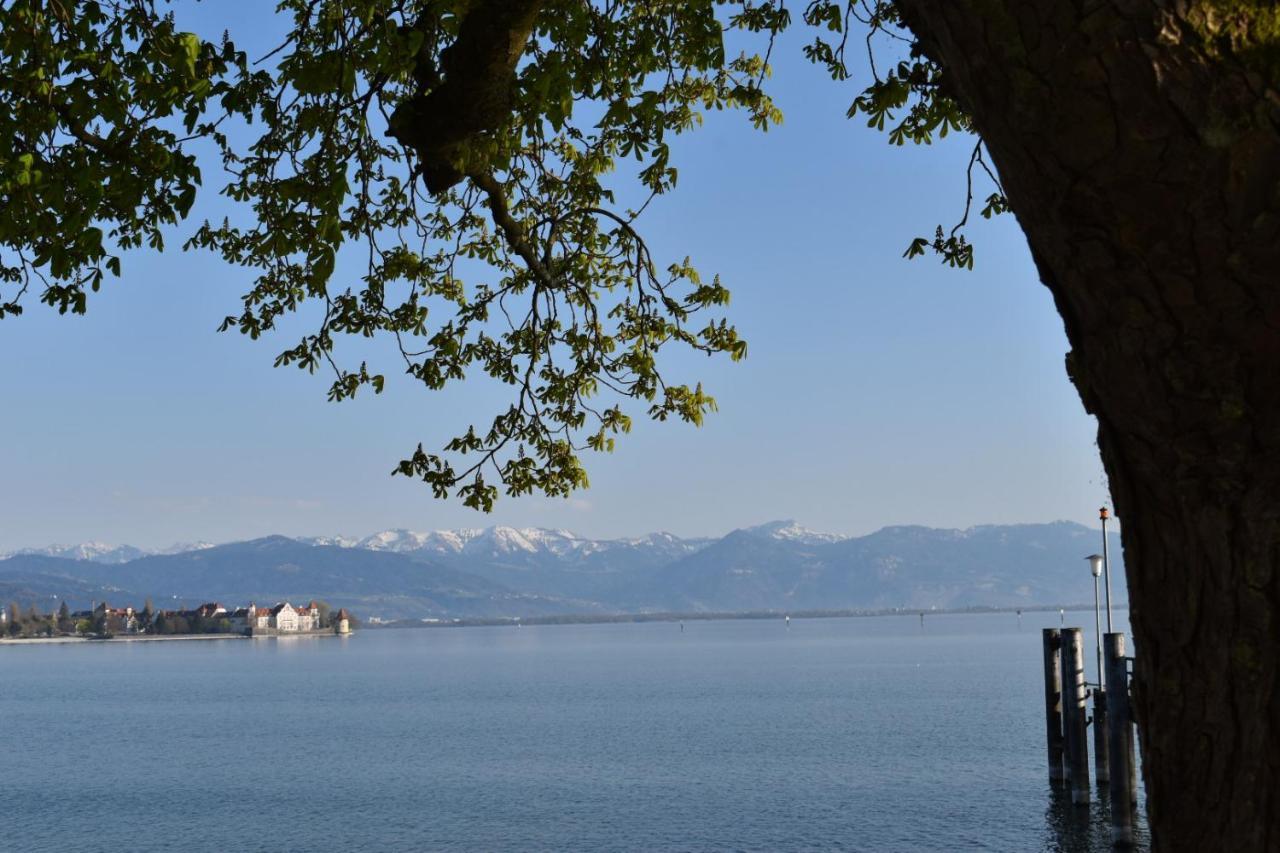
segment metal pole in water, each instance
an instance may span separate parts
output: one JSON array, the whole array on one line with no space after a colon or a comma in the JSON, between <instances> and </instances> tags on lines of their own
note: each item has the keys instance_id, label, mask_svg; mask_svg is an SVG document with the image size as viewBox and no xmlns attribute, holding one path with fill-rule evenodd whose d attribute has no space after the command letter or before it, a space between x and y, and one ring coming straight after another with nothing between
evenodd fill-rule
<instances>
[{"instance_id":1,"label":"metal pole in water","mask_svg":"<svg viewBox=\"0 0 1280 853\"><path fill-rule=\"evenodd\" d=\"M1064 772L1061 661L1061 629L1045 628L1042 632L1044 663L1046 726L1046 739L1049 773L1051 783L1060 783L1064 778Z\"/></svg>"},{"instance_id":2,"label":"metal pole in water","mask_svg":"<svg viewBox=\"0 0 1280 853\"><path fill-rule=\"evenodd\" d=\"M1099 593L1099 577L1102 572L1105 559L1102 555L1093 554L1086 558L1090 563L1094 582L1095 604L1095 627L1098 682L1100 686L1105 685L1105 679L1103 661L1103 651Z\"/></svg>"},{"instance_id":3,"label":"metal pole in water","mask_svg":"<svg viewBox=\"0 0 1280 853\"><path fill-rule=\"evenodd\" d=\"M1095 755L1095 777L1097 785L1101 787L1107 784L1109 776L1109 761L1108 738L1106 726L1106 695L1105 690L1106 678L1103 660L1103 648L1099 593L1099 577L1102 573L1105 559L1102 555L1093 554L1086 558L1090 562L1094 585L1095 601L1095 626L1097 681L1093 694L1093 727Z\"/></svg>"},{"instance_id":4,"label":"metal pole in water","mask_svg":"<svg viewBox=\"0 0 1280 853\"><path fill-rule=\"evenodd\" d=\"M1129 693L1127 659L1125 653L1124 633L1108 633L1105 638L1106 654L1110 688L1107 692L1109 752L1115 764L1109 782L1113 845L1117 847L1131 847L1134 842L1133 826L1137 792L1134 736Z\"/></svg>"},{"instance_id":5,"label":"metal pole in water","mask_svg":"<svg viewBox=\"0 0 1280 853\"><path fill-rule=\"evenodd\" d=\"M1107 633L1114 632L1112 613L1112 604L1109 565L1109 555L1106 528L1109 513L1107 507L1102 507L1099 512L1102 526L1103 548L1103 567L1105 578L1107 625Z\"/></svg>"},{"instance_id":6,"label":"metal pole in water","mask_svg":"<svg viewBox=\"0 0 1280 853\"><path fill-rule=\"evenodd\" d=\"M1064 628L1062 634L1062 653L1063 719L1066 753L1067 775L1070 780L1073 804L1086 805L1090 802L1085 683L1082 628Z\"/></svg>"}]
</instances>

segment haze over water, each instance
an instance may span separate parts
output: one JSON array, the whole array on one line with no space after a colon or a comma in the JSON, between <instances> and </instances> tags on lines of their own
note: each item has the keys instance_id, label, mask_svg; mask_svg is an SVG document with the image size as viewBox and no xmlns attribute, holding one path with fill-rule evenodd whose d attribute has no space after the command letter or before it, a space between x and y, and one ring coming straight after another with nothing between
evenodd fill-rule
<instances>
[{"instance_id":1,"label":"haze over water","mask_svg":"<svg viewBox=\"0 0 1280 853\"><path fill-rule=\"evenodd\" d=\"M0 729L5 747L0 805L5 838L28 850L246 851L337 850L598 850L1109 851L1105 801L1080 811L1050 791L1044 762L1040 628L1060 624L1054 612L1015 614L928 616L922 632L917 616L807 620L703 622L540 627L365 631L349 640L325 639L24 646L0 648ZM1091 626L1093 614L1073 613L1066 623Z\"/></svg>"}]
</instances>

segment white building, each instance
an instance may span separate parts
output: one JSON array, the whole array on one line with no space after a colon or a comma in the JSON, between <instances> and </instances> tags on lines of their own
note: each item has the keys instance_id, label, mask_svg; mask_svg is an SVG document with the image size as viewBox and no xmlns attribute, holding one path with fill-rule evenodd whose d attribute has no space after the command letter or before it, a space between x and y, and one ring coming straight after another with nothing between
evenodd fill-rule
<instances>
[{"instance_id":1,"label":"white building","mask_svg":"<svg viewBox=\"0 0 1280 853\"><path fill-rule=\"evenodd\" d=\"M280 602L270 608L258 607L253 603L229 614L234 627L240 630L263 631L268 629L285 633L292 633L319 630L322 626L321 610L318 603L313 600L307 605L295 608L288 602Z\"/></svg>"},{"instance_id":2,"label":"white building","mask_svg":"<svg viewBox=\"0 0 1280 853\"><path fill-rule=\"evenodd\" d=\"M287 601L276 605L270 610L271 620L271 627L283 632L297 632L299 628L298 612Z\"/></svg>"}]
</instances>

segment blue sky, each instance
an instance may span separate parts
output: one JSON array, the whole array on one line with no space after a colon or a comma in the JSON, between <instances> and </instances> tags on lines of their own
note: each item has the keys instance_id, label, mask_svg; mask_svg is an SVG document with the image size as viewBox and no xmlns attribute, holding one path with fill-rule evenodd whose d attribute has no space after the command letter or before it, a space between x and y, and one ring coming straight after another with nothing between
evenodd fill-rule
<instances>
[{"instance_id":1,"label":"blue sky","mask_svg":"<svg viewBox=\"0 0 1280 853\"><path fill-rule=\"evenodd\" d=\"M221 541L269 534L362 534L389 527L554 526L602 537L665 530L680 534L712 534L771 519L792 517L813 528L852 535L903 522L947 527L1069 519L1091 524L1108 496L1094 441L1095 427L1065 375L1063 328L1011 215L975 225L976 270L957 273L929 259L902 260L907 242L960 215L970 140L951 138L926 149L897 148L843 113L855 92L807 65L793 36L775 48L774 92L787 120L767 134L754 133L741 115L716 115L674 147L681 174L679 190L650 207L641 223L658 261L691 257L705 274L719 273L734 294L728 315L751 344L743 363L678 356L668 362L673 376L702 380L721 405L703 428L640 421L614 454L587 458L592 488L569 499L503 498L489 517L431 497L425 486L388 473L419 441L437 447L466 423L492 415L503 391L480 381L434 396L402 379L388 359L388 392L336 405L325 401L328 379L270 365L288 339L255 341L214 331L222 315L235 312L249 276L205 253L134 254L126 259L125 275L91 299L88 317L62 317L31 299L25 316L0 323L0 358L6 366L0 457L0 549L93 539L155 547L193 538ZM179 23L214 38L225 27L256 56L280 24L264 11L225 21L225 4L205 4L179 13ZM206 188L221 186L216 164L208 164ZM203 200L199 209L219 216L217 202ZM177 247L190 223L168 241Z\"/></svg>"}]
</instances>

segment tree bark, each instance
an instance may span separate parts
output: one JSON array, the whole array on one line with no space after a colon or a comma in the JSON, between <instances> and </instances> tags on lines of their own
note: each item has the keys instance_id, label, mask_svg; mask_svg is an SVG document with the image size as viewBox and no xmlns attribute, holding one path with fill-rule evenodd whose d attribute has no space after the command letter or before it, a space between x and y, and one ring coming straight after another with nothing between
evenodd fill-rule
<instances>
[{"instance_id":1,"label":"tree bark","mask_svg":"<svg viewBox=\"0 0 1280 853\"><path fill-rule=\"evenodd\" d=\"M544 0L474 0L453 43L442 51L439 70L431 65L429 54L419 57L417 75L425 89L398 107L391 119L390 133L417 152L424 182L430 192L439 194L461 181L468 171L487 172L487 163L473 161L480 155L473 149L477 139L500 130L510 122L515 98L516 67L527 44Z\"/></svg>"},{"instance_id":2,"label":"tree bark","mask_svg":"<svg viewBox=\"0 0 1280 853\"><path fill-rule=\"evenodd\" d=\"M1104 0L1088 4L1063 0L898 0L907 21L971 115L995 162L1044 284L1052 291L1072 347L1067 367L1087 409L1099 419L1098 439L1122 530L1136 648L1135 696L1154 849L1165 851L1274 851L1280 848L1280 369L1280 47L1275 6L1241 0Z\"/></svg>"}]
</instances>

